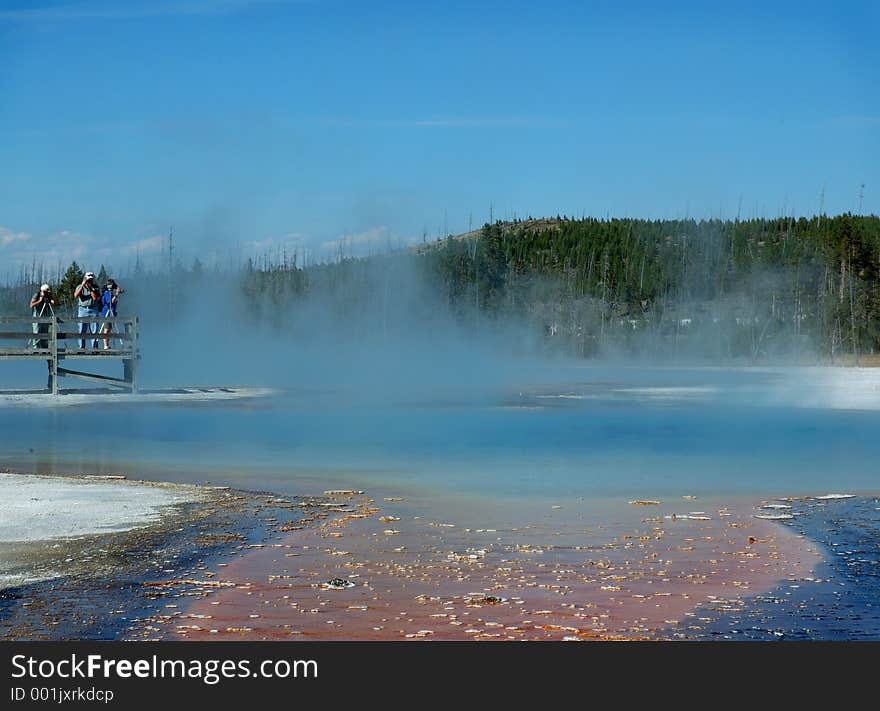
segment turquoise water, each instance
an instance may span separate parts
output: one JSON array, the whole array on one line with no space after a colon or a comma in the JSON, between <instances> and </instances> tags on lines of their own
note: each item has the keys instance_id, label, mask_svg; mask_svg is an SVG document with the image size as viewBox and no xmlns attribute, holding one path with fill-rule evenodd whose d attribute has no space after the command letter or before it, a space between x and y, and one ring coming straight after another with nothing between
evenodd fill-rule
<instances>
[{"instance_id":1,"label":"turquoise water","mask_svg":"<svg viewBox=\"0 0 880 711\"><path fill-rule=\"evenodd\" d=\"M523 579L553 586L561 574L594 576L583 550L618 556L637 581L653 564L628 539L643 533L647 518L704 510L723 529L721 507L738 508L747 513L762 498L837 493L864 494L860 499L829 501L815 521L806 515L792 521L826 557L814 574L792 586L789 579L725 616L705 600L696 628L687 621L658 634L693 638L878 638L873 545L877 530L876 496L880 491L880 370L524 367L480 387L422 381L416 389L354 379L335 388L324 383L280 391L275 396L225 402L121 403L100 396L62 396L60 406L0 399L0 466L45 473L123 474L131 478L207 483L281 494L312 495L329 489L363 489L375 510L400 522L398 535L384 536L382 519L364 524L361 535L350 532L342 540L359 564L358 574L386 575L383 561L394 560L451 594L441 573L449 565L449 552L485 549L507 568L511 555L526 567L510 579L467 580L477 590L496 584L511 586L508 593L533 597L534 590L517 587ZM284 574L333 577L346 572L323 544L311 559L277 563ZM666 528L671 560L693 546L695 532L674 522ZM369 635L371 621L364 630L353 613L337 608L333 619L353 626L344 629ZM698 550L685 564L698 572L713 568ZM245 556L241 576L266 574ZM649 511L626 503L634 499L662 500ZM540 563L518 547L541 551Z\"/></svg>"},{"instance_id":2,"label":"turquoise water","mask_svg":"<svg viewBox=\"0 0 880 711\"><path fill-rule=\"evenodd\" d=\"M421 389L416 398L402 391L386 397L358 397L357 390L288 390L273 398L228 404L109 404L98 396L80 406L56 408L0 407L0 465L44 472L123 473L129 476L221 484L294 493L311 493L328 488L353 487L378 493L413 491L490 500L572 497L640 497L689 494L789 495L832 491L875 492L879 489L880 411L804 405L791 395L791 376L759 370L562 368L524 370L521 380L481 392Z\"/></svg>"}]
</instances>

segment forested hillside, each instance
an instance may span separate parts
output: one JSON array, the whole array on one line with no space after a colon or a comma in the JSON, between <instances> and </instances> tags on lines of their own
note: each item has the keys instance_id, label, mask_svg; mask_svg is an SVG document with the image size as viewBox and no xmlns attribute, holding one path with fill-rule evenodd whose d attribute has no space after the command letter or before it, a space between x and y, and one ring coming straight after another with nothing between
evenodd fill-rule
<instances>
[{"instance_id":1,"label":"forested hillside","mask_svg":"<svg viewBox=\"0 0 880 711\"><path fill-rule=\"evenodd\" d=\"M322 330L338 325L349 337L400 333L443 316L477 335L495 331L525 337L528 349L583 358L600 357L694 358L727 361L854 362L880 352L880 218L848 215L724 221L553 218L495 223L469 234L368 258L343 258L304 266L291 254L278 263L268 258L245 263L238 273L177 265L161 274L137 273L122 276L126 290L125 310L148 319L174 320L197 303L229 310L233 303L254 323L268 322L276 329L306 329L304 319L319 318ZM18 314L34 286L26 280L2 290L3 311ZM64 276L67 283L79 273L74 263Z\"/></svg>"},{"instance_id":2,"label":"forested hillside","mask_svg":"<svg viewBox=\"0 0 880 711\"><path fill-rule=\"evenodd\" d=\"M849 214L828 218L727 221L570 220L562 218L486 225L477 239L450 239L421 253L457 308L466 303L492 314L512 313L542 321L549 337L565 341L573 351L586 357L608 347L629 349L646 347L645 335L654 336L652 348L674 351L686 344L705 355L758 358L762 355L815 353L824 356L875 353L880 345L880 218L856 217Z\"/></svg>"},{"instance_id":3,"label":"forested hillside","mask_svg":"<svg viewBox=\"0 0 880 711\"><path fill-rule=\"evenodd\" d=\"M345 312L370 301L381 308L385 301L380 291L405 298L395 281L413 269L462 323L481 330L512 322L528 327L543 350L582 357L632 355L749 360L783 358L806 362L835 362L843 355L857 358L880 351L880 218L846 216L736 221L653 221L629 219L545 219L495 223L467 236L449 238L405 252L362 260L353 259L302 269L290 265L253 269L244 281L249 296L257 302L261 293L273 294L276 308L310 294L333 295L337 308Z\"/></svg>"}]
</instances>

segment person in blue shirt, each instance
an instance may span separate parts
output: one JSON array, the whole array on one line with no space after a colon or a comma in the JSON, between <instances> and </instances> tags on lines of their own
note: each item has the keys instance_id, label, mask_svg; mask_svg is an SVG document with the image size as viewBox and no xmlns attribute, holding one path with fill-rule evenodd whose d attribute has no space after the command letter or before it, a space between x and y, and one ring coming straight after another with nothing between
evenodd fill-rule
<instances>
[{"instance_id":1,"label":"person in blue shirt","mask_svg":"<svg viewBox=\"0 0 880 711\"><path fill-rule=\"evenodd\" d=\"M108 279L102 297L102 309L101 314L102 318L114 319L117 315L117 304L119 296L123 291L113 279ZM102 324L102 333L106 335L103 340L104 346L104 350L109 350L109 343L110 339L106 336L112 331L112 321L108 320Z\"/></svg>"},{"instance_id":2,"label":"person in blue shirt","mask_svg":"<svg viewBox=\"0 0 880 711\"><path fill-rule=\"evenodd\" d=\"M74 299L78 306L78 317L96 318L100 315L101 296L98 286L95 282L95 276L91 271L85 274L83 282L74 290ZM98 326L97 322L91 323L80 323L79 334L83 336L90 334L97 336ZM81 350L86 349L86 339L80 338L79 345ZM92 348L98 348L97 337L92 342Z\"/></svg>"}]
</instances>

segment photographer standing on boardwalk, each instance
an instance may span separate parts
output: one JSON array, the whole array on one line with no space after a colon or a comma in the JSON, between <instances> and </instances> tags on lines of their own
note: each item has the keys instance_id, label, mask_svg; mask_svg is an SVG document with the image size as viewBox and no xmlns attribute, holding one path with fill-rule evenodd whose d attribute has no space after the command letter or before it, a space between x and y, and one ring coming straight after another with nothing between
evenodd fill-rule
<instances>
[{"instance_id":1,"label":"photographer standing on boardwalk","mask_svg":"<svg viewBox=\"0 0 880 711\"><path fill-rule=\"evenodd\" d=\"M119 296L123 291L113 279L108 278L102 298L102 310L101 314L102 318L115 319L117 315L117 304ZM109 350L109 343L110 339L106 337L112 330L113 323L111 319L102 323L102 332L106 336L103 340L104 346L104 350Z\"/></svg>"},{"instance_id":2,"label":"photographer standing on boardwalk","mask_svg":"<svg viewBox=\"0 0 880 711\"><path fill-rule=\"evenodd\" d=\"M101 294L95 282L95 275L91 272L87 272L82 283L74 290L74 298L78 304L78 318L97 318L100 316ZM97 322L91 323L80 323L79 335L92 334L97 334L98 330ZM86 339L80 339L80 349L86 349ZM98 339L92 339L92 348L98 348Z\"/></svg>"},{"instance_id":3,"label":"photographer standing on boardwalk","mask_svg":"<svg viewBox=\"0 0 880 711\"><path fill-rule=\"evenodd\" d=\"M32 310L32 316L38 318L54 316L54 307L58 304L49 284L43 284L38 292L34 294L30 302L30 307ZM49 333L49 323L33 323L33 333L38 334ZM35 339L33 342L33 348L48 348L48 342L44 339Z\"/></svg>"}]
</instances>

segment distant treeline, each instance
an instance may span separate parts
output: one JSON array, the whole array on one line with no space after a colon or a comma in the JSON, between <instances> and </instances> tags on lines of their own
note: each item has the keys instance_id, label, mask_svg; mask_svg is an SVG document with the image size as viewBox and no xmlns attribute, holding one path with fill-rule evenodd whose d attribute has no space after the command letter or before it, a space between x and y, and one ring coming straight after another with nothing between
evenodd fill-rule
<instances>
[{"instance_id":1,"label":"distant treeline","mask_svg":"<svg viewBox=\"0 0 880 711\"><path fill-rule=\"evenodd\" d=\"M431 319L438 309L448 312L464 327L484 331L513 325L541 350L580 357L627 355L695 357L726 360L792 358L807 362L857 358L880 352L880 217L847 214L829 217L736 220L532 219L486 224L481 230L414 248L361 259L349 258L301 267L294 258L278 263L249 261L238 275L178 267L165 277L173 290L183 283L227 304L229 283L239 290L252 317L283 328L310 304L320 303L326 317L370 331L411 327L413 319ZM131 305L163 284L157 275L136 274L126 284ZM31 285L3 289L4 311L20 301ZM169 318L181 306L169 298ZM66 283L76 281L68 269Z\"/></svg>"},{"instance_id":2,"label":"distant treeline","mask_svg":"<svg viewBox=\"0 0 880 711\"><path fill-rule=\"evenodd\" d=\"M369 267L382 262L392 274L401 271L399 261L410 263L460 320L484 328L513 319L533 330L547 349L582 357L602 355L670 355L752 360L779 357L833 361L845 354L857 357L880 352L880 218L845 215L830 217L731 220L550 219L496 222L466 236L449 238L395 255L349 260L302 269L286 266L252 269L243 285L250 296L273 293L279 304L316 291L354 300L376 286Z\"/></svg>"}]
</instances>

